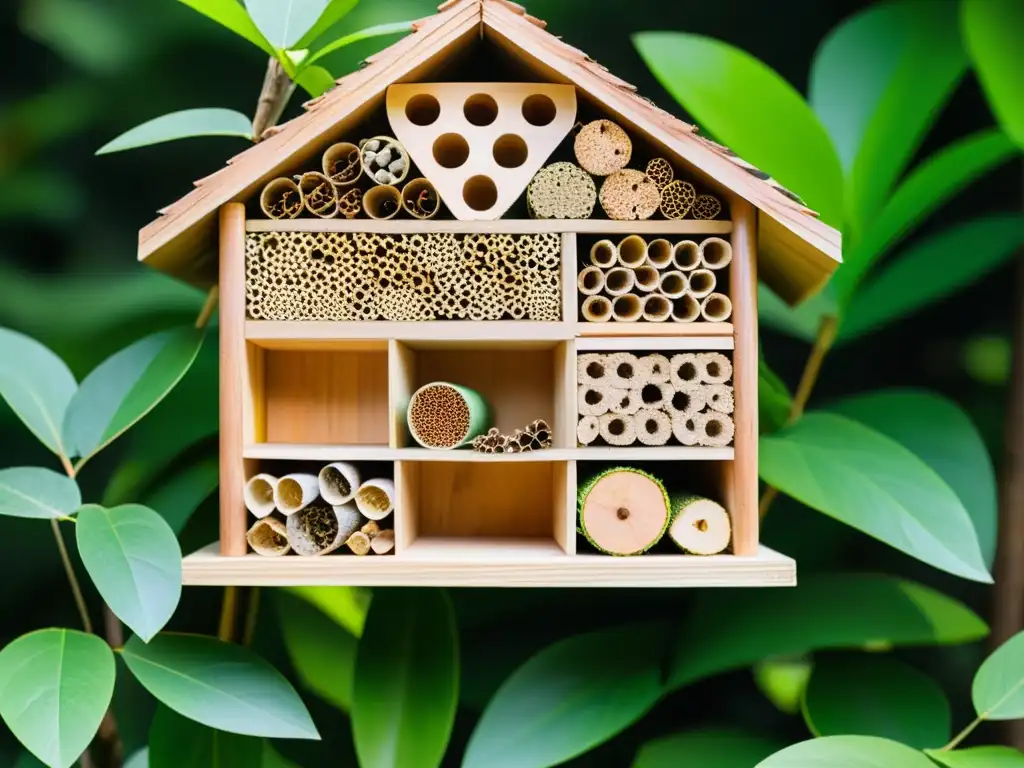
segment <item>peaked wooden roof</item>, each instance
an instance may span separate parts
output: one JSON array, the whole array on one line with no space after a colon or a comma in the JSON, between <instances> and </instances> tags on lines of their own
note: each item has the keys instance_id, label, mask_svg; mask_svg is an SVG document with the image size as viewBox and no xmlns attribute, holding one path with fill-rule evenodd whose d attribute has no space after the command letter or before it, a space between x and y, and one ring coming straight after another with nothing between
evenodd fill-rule
<instances>
[{"instance_id":1,"label":"peaked wooden roof","mask_svg":"<svg viewBox=\"0 0 1024 768\"><path fill-rule=\"evenodd\" d=\"M338 138L338 124L369 113L392 83L423 80L462 45L481 35L509 52L545 80L574 84L630 129L644 133L654 143L759 209L759 276L786 301L796 303L820 288L842 260L840 233L823 223L792 193L724 147L698 135L697 128L677 118L637 94L635 87L619 78L585 54L544 30L547 25L510 0L449 0L438 7L438 13L415 23L411 34L366 60L366 66L338 80L335 88L305 105L305 113L275 129L272 135L228 161L227 167L195 183L194 191L160 211L161 216L140 231L139 260L201 286L216 280L216 212L225 202L249 200L270 178L287 173L298 163L307 161L325 144Z\"/></svg>"}]
</instances>

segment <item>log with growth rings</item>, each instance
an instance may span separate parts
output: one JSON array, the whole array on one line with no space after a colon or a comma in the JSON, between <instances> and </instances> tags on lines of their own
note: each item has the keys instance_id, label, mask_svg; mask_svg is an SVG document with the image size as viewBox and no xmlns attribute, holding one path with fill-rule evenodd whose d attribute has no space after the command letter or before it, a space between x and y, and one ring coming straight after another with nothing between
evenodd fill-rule
<instances>
[{"instance_id":1,"label":"log with growth rings","mask_svg":"<svg viewBox=\"0 0 1024 768\"><path fill-rule=\"evenodd\" d=\"M615 123L609 120L601 119L589 123L581 128L574 139L574 152L579 165L590 174L601 177L608 176L623 169L628 165L632 152L632 143L627 133Z\"/></svg>"},{"instance_id":2,"label":"log with growth rings","mask_svg":"<svg viewBox=\"0 0 1024 768\"><path fill-rule=\"evenodd\" d=\"M334 551L343 545L354 532L358 530L362 523L362 518L354 505L348 504L339 506L310 506L288 517L287 522L288 539L293 550L300 556L322 556Z\"/></svg>"},{"instance_id":3,"label":"log with growth rings","mask_svg":"<svg viewBox=\"0 0 1024 768\"><path fill-rule=\"evenodd\" d=\"M527 189L527 207L532 218L541 219L589 219L597 202L597 188L591 176L572 163L560 162L542 168L533 178Z\"/></svg>"},{"instance_id":4,"label":"log with growth rings","mask_svg":"<svg viewBox=\"0 0 1024 768\"><path fill-rule=\"evenodd\" d=\"M661 193L653 182L642 172L630 169L625 169L614 173L606 178L601 187L599 194L599 199L603 209L611 219L627 221L648 219L652 217L661 203Z\"/></svg>"},{"instance_id":5,"label":"log with growth rings","mask_svg":"<svg viewBox=\"0 0 1024 768\"><path fill-rule=\"evenodd\" d=\"M709 499L692 495L673 495L670 500L672 521L668 530L668 535L683 552L694 555L710 556L724 552L729 548L732 536L731 518L723 506Z\"/></svg>"},{"instance_id":6,"label":"log with growth rings","mask_svg":"<svg viewBox=\"0 0 1024 768\"><path fill-rule=\"evenodd\" d=\"M485 433L491 425L490 408L481 395L470 388L446 382L434 382L419 388L411 397L407 413L408 426L413 437L422 447L434 449L450 449L469 444L477 436Z\"/></svg>"},{"instance_id":7,"label":"log with growth rings","mask_svg":"<svg viewBox=\"0 0 1024 768\"><path fill-rule=\"evenodd\" d=\"M260 197L260 205L263 212L268 218L278 220L292 219L297 217L303 212L303 203L301 191L298 186L291 178L278 178L269 182L262 191Z\"/></svg>"},{"instance_id":8,"label":"log with growth rings","mask_svg":"<svg viewBox=\"0 0 1024 768\"><path fill-rule=\"evenodd\" d=\"M291 548L289 543L286 524L273 517L267 517L256 521L246 534L246 540L253 552L259 555L269 557L279 557L287 554Z\"/></svg>"},{"instance_id":9,"label":"log with growth rings","mask_svg":"<svg viewBox=\"0 0 1024 768\"><path fill-rule=\"evenodd\" d=\"M275 510L275 490L279 480L275 476L265 473L259 473L247 481L243 490L243 497L246 508L257 518L265 518Z\"/></svg>"},{"instance_id":10,"label":"log with growth rings","mask_svg":"<svg viewBox=\"0 0 1024 768\"><path fill-rule=\"evenodd\" d=\"M623 556L643 554L660 541L668 527L670 520L670 502L664 487L660 481L645 472L632 468L624 467L609 470L582 482L577 493L577 506L579 531L596 549L605 554Z\"/></svg>"}]
</instances>

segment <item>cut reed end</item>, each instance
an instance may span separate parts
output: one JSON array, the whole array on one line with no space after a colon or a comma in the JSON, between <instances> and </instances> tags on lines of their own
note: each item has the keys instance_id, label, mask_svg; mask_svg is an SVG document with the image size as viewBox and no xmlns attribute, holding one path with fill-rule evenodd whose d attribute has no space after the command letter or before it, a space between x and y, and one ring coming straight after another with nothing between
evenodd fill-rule
<instances>
[{"instance_id":1,"label":"cut reed end","mask_svg":"<svg viewBox=\"0 0 1024 768\"><path fill-rule=\"evenodd\" d=\"M304 206L307 211L320 218L334 218L338 212L338 195L336 186L327 176L318 172L308 172L301 175L298 180L298 185Z\"/></svg>"},{"instance_id":2,"label":"cut reed end","mask_svg":"<svg viewBox=\"0 0 1024 768\"><path fill-rule=\"evenodd\" d=\"M323 173L337 186L342 187L349 186L357 182L362 172L362 164L359 150L357 146L348 142L340 142L329 147L324 153L322 160Z\"/></svg>"},{"instance_id":3,"label":"cut reed end","mask_svg":"<svg viewBox=\"0 0 1024 768\"><path fill-rule=\"evenodd\" d=\"M246 539L251 549L258 555L269 557L278 557L287 554L291 549L288 538L286 525L278 519L272 517L268 517L256 521L246 534Z\"/></svg>"},{"instance_id":4,"label":"cut reed end","mask_svg":"<svg viewBox=\"0 0 1024 768\"><path fill-rule=\"evenodd\" d=\"M262 190L260 198L261 209L268 218L278 220L292 219L297 217L303 212L303 203L301 191L298 186L291 178L278 178L269 182Z\"/></svg>"},{"instance_id":5,"label":"cut reed end","mask_svg":"<svg viewBox=\"0 0 1024 768\"><path fill-rule=\"evenodd\" d=\"M541 169L531 181L527 189L527 205L531 216L538 219L585 219L591 216L597 201L597 189L592 177L573 163L559 162Z\"/></svg>"},{"instance_id":6,"label":"cut reed end","mask_svg":"<svg viewBox=\"0 0 1024 768\"><path fill-rule=\"evenodd\" d=\"M640 297L633 294L617 295L612 303L612 315L615 320L619 322L637 322L642 316L642 311L643 307Z\"/></svg>"},{"instance_id":7,"label":"cut reed end","mask_svg":"<svg viewBox=\"0 0 1024 768\"><path fill-rule=\"evenodd\" d=\"M699 245L695 242L691 240L682 240L673 247L672 261L676 268L682 271L687 272L692 270L699 266L701 258Z\"/></svg>"},{"instance_id":8,"label":"cut reed end","mask_svg":"<svg viewBox=\"0 0 1024 768\"><path fill-rule=\"evenodd\" d=\"M402 208L415 218L423 220L432 219L440 210L441 202L437 192L432 183L425 178L417 178L406 184L401 193Z\"/></svg>"},{"instance_id":9,"label":"cut reed end","mask_svg":"<svg viewBox=\"0 0 1024 768\"><path fill-rule=\"evenodd\" d=\"M582 306L582 312L584 319L588 322L606 322L612 319L612 304L607 297L594 295L588 297L584 302Z\"/></svg>"},{"instance_id":10,"label":"cut reed end","mask_svg":"<svg viewBox=\"0 0 1024 768\"><path fill-rule=\"evenodd\" d=\"M591 263L595 266L607 269L612 267L616 262L618 257L617 246L610 240L604 239L597 242L591 247L590 254Z\"/></svg>"},{"instance_id":11,"label":"cut reed end","mask_svg":"<svg viewBox=\"0 0 1024 768\"><path fill-rule=\"evenodd\" d=\"M664 322L668 320L671 315L672 305L671 301L663 295L651 294L644 298L643 302L642 315L643 319L650 322Z\"/></svg>"},{"instance_id":12,"label":"cut reed end","mask_svg":"<svg viewBox=\"0 0 1024 768\"><path fill-rule=\"evenodd\" d=\"M634 288L636 276L635 272L631 269L624 267L614 267L605 272L605 292L609 295L615 297L627 294Z\"/></svg>"},{"instance_id":13,"label":"cut reed end","mask_svg":"<svg viewBox=\"0 0 1024 768\"><path fill-rule=\"evenodd\" d=\"M618 261L621 266L632 269L637 268L645 262L647 257L647 245L645 240L639 235L629 235L621 240L618 245Z\"/></svg>"},{"instance_id":14,"label":"cut reed end","mask_svg":"<svg viewBox=\"0 0 1024 768\"><path fill-rule=\"evenodd\" d=\"M401 208L401 194L397 188L391 185L378 185L366 191L362 200L362 205L369 217L378 220L386 220L395 217Z\"/></svg>"},{"instance_id":15,"label":"cut reed end","mask_svg":"<svg viewBox=\"0 0 1024 768\"><path fill-rule=\"evenodd\" d=\"M688 283L686 275L682 272L678 270L672 270L661 273L659 281L659 289L662 294L670 299L675 299L680 297L687 291Z\"/></svg>"},{"instance_id":16,"label":"cut reed end","mask_svg":"<svg viewBox=\"0 0 1024 768\"><path fill-rule=\"evenodd\" d=\"M360 474L358 469L354 464L343 462L334 462L322 468L318 476L318 481L320 496L328 503L332 505L340 505L348 503L353 499L360 484Z\"/></svg>"},{"instance_id":17,"label":"cut reed end","mask_svg":"<svg viewBox=\"0 0 1024 768\"><path fill-rule=\"evenodd\" d=\"M724 507L710 499L694 496L681 496L671 498L673 518L668 531L670 537L680 549L689 554L707 556L719 554L727 550L731 542L732 533L731 520Z\"/></svg>"},{"instance_id":18,"label":"cut reed end","mask_svg":"<svg viewBox=\"0 0 1024 768\"><path fill-rule=\"evenodd\" d=\"M599 293L604 289L605 283L605 277L604 273L599 267L593 266L587 266L578 274L578 288L581 294L589 296L595 295Z\"/></svg>"},{"instance_id":19,"label":"cut reed end","mask_svg":"<svg viewBox=\"0 0 1024 768\"><path fill-rule=\"evenodd\" d=\"M710 270L701 268L691 271L688 276L689 290L696 299L703 299L715 290L717 283L715 273Z\"/></svg>"},{"instance_id":20,"label":"cut reed end","mask_svg":"<svg viewBox=\"0 0 1024 768\"><path fill-rule=\"evenodd\" d=\"M647 259L648 264L659 270L667 268L672 263L673 247L668 239L658 238L653 240L648 244Z\"/></svg>"},{"instance_id":21,"label":"cut reed end","mask_svg":"<svg viewBox=\"0 0 1024 768\"><path fill-rule=\"evenodd\" d=\"M626 167L632 155L632 143L627 133L617 124L609 120L601 119L587 124L577 134L574 141L574 151L578 162L585 171L596 176L608 176Z\"/></svg>"},{"instance_id":22,"label":"cut reed end","mask_svg":"<svg viewBox=\"0 0 1024 768\"><path fill-rule=\"evenodd\" d=\"M701 304L701 314L704 319L710 322L725 322L731 317L732 311L732 306L731 301L726 295L719 293L711 293L705 298Z\"/></svg>"},{"instance_id":23,"label":"cut reed end","mask_svg":"<svg viewBox=\"0 0 1024 768\"><path fill-rule=\"evenodd\" d=\"M726 239L715 237L711 237L704 240L699 246L700 260L701 264L705 267L712 270L721 269L727 266L732 261L732 248L730 243Z\"/></svg>"},{"instance_id":24,"label":"cut reed end","mask_svg":"<svg viewBox=\"0 0 1024 768\"><path fill-rule=\"evenodd\" d=\"M312 503L319 496L319 483L316 475L304 473L293 473L280 478L275 488L274 495L275 506L283 515L293 515Z\"/></svg>"},{"instance_id":25,"label":"cut reed end","mask_svg":"<svg viewBox=\"0 0 1024 768\"><path fill-rule=\"evenodd\" d=\"M672 300L672 320L676 322L694 322L700 315L700 303L691 293L686 293Z\"/></svg>"},{"instance_id":26,"label":"cut reed end","mask_svg":"<svg viewBox=\"0 0 1024 768\"><path fill-rule=\"evenodd\" d=\"M271 474L261 473L247 480L243 490L243 497L246 508L257 518L263 518L271 514L275 508L275 490L279 480Z\"/></svg>"},{"instance_id":27,"label":"cut reed end","mask_svg":"<svg viewBox=\"0 0 1024 768\"><path fill-rule=\"evenodd\" d=\"M645 293L653 292L659 288L660 280L660 276L658 270L648 264L644 264L634 269L635 285L638 290Z\"/></svg>"},{"instance_id":28,"label":"cut reed end","mask_svg":"<svg viewBox=\"0 0 1024 768\"><path fill-rule=\"evenodd\" d=\"M394 507L395 489L394 482L389 479L372 479L364 482L358 489L355 495L355 503L360 514L372 521L377 521L383 519L393 511Z\"/></svg>"},{"instance_id":29,"label":"cut reed end","mask_svg":"<svg viewBox=\"0 0 1024 768\"><path fill-rule=\"evenodd\" d=\"M393 552L395 548L395 531L390 530L383 530L377 535L371 539L370 546L373 553L377 555L384 555Z\"/></svg>"}]
</instances>

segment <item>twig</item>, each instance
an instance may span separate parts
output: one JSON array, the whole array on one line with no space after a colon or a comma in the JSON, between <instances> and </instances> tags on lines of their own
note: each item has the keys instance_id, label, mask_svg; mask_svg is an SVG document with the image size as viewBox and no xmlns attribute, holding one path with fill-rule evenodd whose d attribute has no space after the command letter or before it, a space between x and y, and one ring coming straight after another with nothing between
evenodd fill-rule
<instances>
[{"instance_id":1,"label":"twig","mask_svg":"<svg viewBox=\"0 0 1024 768\"><path fill-rule=\"evenodd\" d=\"M93 633L93 627L84 598L81 587L74 570L59 524L56 520L51 520L51 527L60 556L80 617L84 631L89 634Z\"/></svg>"},{"instance_id":2,"label":"twig","mask_svg":"<svg viewBox=\"0 0 1024 768\"><path fill-rule=\"evenodd\" d=\"M209 290L205 301L195 322L194 327L198 330L202 330L209 322L218 303L219 291L219 286L215 283Z\"/></svg>"},{"instance_id":3,"label":"twig","mask_svg":"<svg viewBox=\"0 0 1024 768\"><path fill-rule=\"evenodd\" d=\"M939 750L944 752L953 750L983 722L987 713L977 716L971 723L970 723L945 746Z\"/></svg>"},{"instance_id":4,"label":"twig","mask_svg":"<svg viewBox=\"0 0 1024 768\"><path fill-rule=\"evenodd\" d=\"M295 86L279 61L270 56L252 125L252 139L255 143L260 141L265 131L277 124L295 89Z\"/></svg>"}]
</instances>

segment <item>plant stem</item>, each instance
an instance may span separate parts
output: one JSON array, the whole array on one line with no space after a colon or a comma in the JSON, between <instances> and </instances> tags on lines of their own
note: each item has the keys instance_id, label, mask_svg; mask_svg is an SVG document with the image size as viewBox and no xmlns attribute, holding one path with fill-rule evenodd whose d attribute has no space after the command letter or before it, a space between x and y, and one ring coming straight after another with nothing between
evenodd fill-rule
<instances>
[{"instance_id":1,"label":"plant stem","mask_svg":"<svg viewBox=\"0 0 1024 768\"><path fill-rule=\"evenodd\" d=\"M214 284L209 290L205 301L195 322L194 326L197 330L201 330L205 328L212 316L218 302L219 292L218 284Z\"/></svg>"},{"instance_id":2,"label":"plant stem","mask_svg":"<svg viewBox=\"0 0 1024 768\"><path fill-rule=\"evenodd\" d=\"M270 56L252 125L252 140L256 142L260 141L265 131L277 124L283 112L295 89L295 85L279 61Z\"/></svg>"},{"instance_id":3,"label":"plant stem","mask_svg":"<svg viewBox=\"0 0 1024 768\"><path fill-rule=\"evenodd\" d=\"M223 598L217 637L221 640L227 642L233 642L237 620L238 594L238 588L235 586L227 586L224 590Z\"/></svg>"},{"instance_id":4,"label":"plant stem","mask_svg":"<svg viewBox=\"0 0 1024 768\"><path fill-rule=\"evenodd\" d=\"M954 749L965 739L985 720L985 714L979 716L969 724L946 745L939 751L950 751Z\"/></svg>"},{"instance_id":5,"label":"plant stem","mask_svg":"<svg viewBox=\"0 0 1024 768\"><path fill-rule=\"evenodd\" d=\"M804 367L798 387L791 404L786 423L789 426L801 417L817 382L824 361L835 341L838 325L836 315L823 315L820 321L815 340ZM768 485L762 495L759 504L759 517L763 520L779 492L776 488Z\"/></svg>"},{"instance_id":6,"label":"plant stem","mask_svg":"<svg viewBox=\"0 0 1024 768\"><path fill-rule=\"evenodd\" d=\"M261 591L259 587L254 587L249 590L249 596L242 642L245 647L251 647L254 637L256 629L260 607Z\"/></svg>"},{"instance_id":7,"label":"plant stem","mask_svg":"<svg viewBox=\"0 0 1024 768\"><path fill-rule=\"evenodd\" d=\"M79 582L76 575L57 520L51 520L51 526L63 566L80 616L84 631L88 633L93 633L93 627Z\"/></svg>"}]
</instances>

